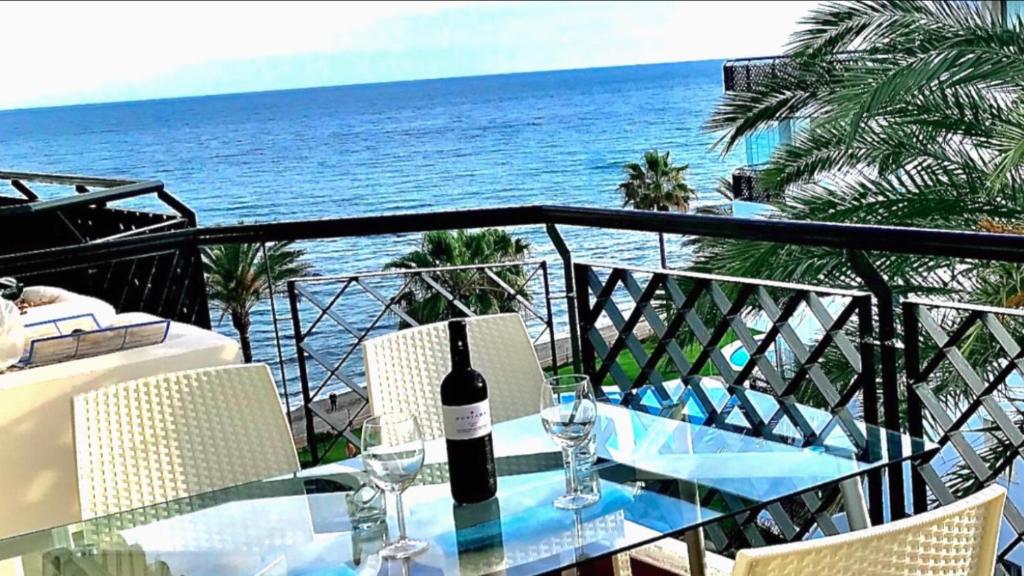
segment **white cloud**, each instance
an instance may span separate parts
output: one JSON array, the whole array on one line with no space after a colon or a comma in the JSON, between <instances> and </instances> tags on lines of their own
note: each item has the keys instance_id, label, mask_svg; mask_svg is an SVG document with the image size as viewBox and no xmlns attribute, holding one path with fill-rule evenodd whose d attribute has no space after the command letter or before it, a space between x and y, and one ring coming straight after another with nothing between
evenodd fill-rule
<instances>
[{"instance_id":1,"label":"white cloud","mask_svg":"<svg viewBox=\"0 0 1024 576\"><path fill-rule=\"evenodd\" d=\"M778 53L797 18L810 8L807 2L680 2L668 4L601 3L557 4L446 2L193 2L5 2L0 5L0 43L5 79L16 82L0 91L0 108L129 97L181 94L166 82L187 77L190 67L229 66L235 62L314 54L353 54L353 58L368 58L375 54L408 54L413 64L420 50L464 48L464 56L451 65L452 75L491 66L483 72L667 61ZM323 78L326 83L392 80L384 70L377 77ZM445 63L430 62L422 67L435 76ZM187 86L181 89L205 94L204 86ZM288 78L281 78L281 88L290 86ZM363 67L372 71L372 59Z\"/></svg>"}]
</instances>

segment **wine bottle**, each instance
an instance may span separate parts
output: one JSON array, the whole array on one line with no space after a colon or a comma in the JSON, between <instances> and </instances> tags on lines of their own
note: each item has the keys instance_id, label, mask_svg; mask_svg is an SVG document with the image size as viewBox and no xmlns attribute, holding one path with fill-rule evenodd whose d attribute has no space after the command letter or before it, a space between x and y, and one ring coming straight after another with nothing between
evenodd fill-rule
<instances>
[{"instance_id":1,"label":"wine bottle","mask_svg":"<svg viewBox=\"0 0 1024 576\"><path fill-rule=\"evenodd\" d=\"M497 491L487 384L483 376L471 367L466 321L454 320L448 323L450 344L451 370L444 378L441 385L441 398L448 459L449 479L453 499L459 504L478 503L493 497Z\"/></svg>"}]
</instances>

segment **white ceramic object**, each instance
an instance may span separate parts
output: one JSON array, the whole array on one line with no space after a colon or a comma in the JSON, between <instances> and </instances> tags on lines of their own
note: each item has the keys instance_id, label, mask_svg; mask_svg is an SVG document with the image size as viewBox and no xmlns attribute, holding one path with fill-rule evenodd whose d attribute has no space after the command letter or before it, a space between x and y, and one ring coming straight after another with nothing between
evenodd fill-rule
<instances>
[{"instance_id":1,"label":"white ceramic object","mask_svg":"<svg viewBox=\"0 0 1024 576\"><path fill-rule=\"evenodd\" d=\"M22 323L26 325L51 320L88 314L92 314L101 327L107 326L113 319L116 314L115 309L109 304L96 298L75 293L60 288L45 286L30 286L25 288L21 299L39 304L28 309L22 316Z\"/></svg>"},{"instance_id":2,"label":"white ceramic object","mask_svg":"<svg viewBox=\"0 0 1024 576\"><path fill-rule=\"evenodd\" d=\"M0 373L20 360L24 350L25 340L25 334L19 309L11 301L0 299Z\"/></svg>"}]
</instances>

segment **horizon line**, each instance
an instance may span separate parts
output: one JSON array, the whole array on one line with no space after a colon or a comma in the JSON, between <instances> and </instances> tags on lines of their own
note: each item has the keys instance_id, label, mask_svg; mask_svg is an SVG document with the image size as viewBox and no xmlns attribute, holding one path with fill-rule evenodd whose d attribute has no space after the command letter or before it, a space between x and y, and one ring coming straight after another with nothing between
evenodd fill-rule
<instances>
[{"instance_id":1,"label":"horizon line","mask_svg":"<svg viewBox=\"0 0 1024 576\"><path fill-rule=\"evenodd\" d=\"M21 112L79 107L100 106L119 104L130 104L154 102L264 94L270 94L297 91L397 84L505 76L568 72L591 70L608 70L612 69L723 61L731 60L728 58L702 58L702 59L588 67L544 69L464 75L415 78L370 82L356 82L344 84L335 84L307 86L236 92L218 92L175 96L94 102L83 102L71 104L62 104L35 106L25 106L13 108L0 108L0 114L11 112Z\"/></svg>"}]
</instances>

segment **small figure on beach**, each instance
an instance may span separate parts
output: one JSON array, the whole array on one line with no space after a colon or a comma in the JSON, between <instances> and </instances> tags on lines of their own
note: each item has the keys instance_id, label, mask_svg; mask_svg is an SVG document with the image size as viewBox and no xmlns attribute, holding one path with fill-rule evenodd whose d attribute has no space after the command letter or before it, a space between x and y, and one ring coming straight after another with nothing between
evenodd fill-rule
<instances>
[{"instance_id":1,"label":"small figure on beach","mask_svg":"<svg viewBox=\"0 0 1024 576\"><path fill-rule=\"evenodd\" d=\"M335 412L337 409L337 394L333 392L329 394L329 412Z\"/></svg>"}]
</instances>

